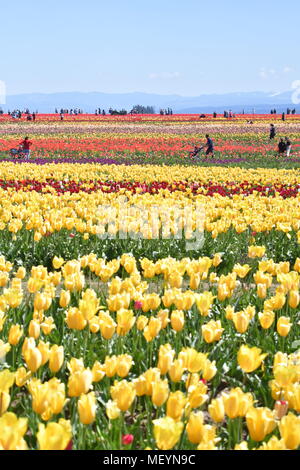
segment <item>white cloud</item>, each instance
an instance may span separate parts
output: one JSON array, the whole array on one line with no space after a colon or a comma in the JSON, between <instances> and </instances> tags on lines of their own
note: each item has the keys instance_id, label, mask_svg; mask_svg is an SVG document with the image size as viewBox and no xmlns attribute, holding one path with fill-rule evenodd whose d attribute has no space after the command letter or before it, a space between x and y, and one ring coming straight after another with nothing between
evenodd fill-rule
<instances>
[{"instance_id":1,"label":"white cloud","mask_svg":"<svg viewBox=\"0 0 300 470\"><path fill-rule=\"evenodd\" d=\"M179 72L161 72L159 73L150 73L149 76L150 79L172 79L177 78L181 75L180 74Z\"/></svg>"},{"instance_id":2,"label":"white cloud","mask_svg":"<svg viewBox=\"0 0 300 470\"><path fill-rule=\"evenodd\" d=\"M265 67L262 67L259 72L259 76L263 79L267 79L276 75L276 70L272 68L269 69Z\"/></svg>"},{"instance_id":3,"label":"white cloud","mask_svg":"<svg viewBox=\"0 0 300 470\"><path fill-rule=\"evenodd\" d=\"M294 71L293 70L290 66L286 66L281 69L282 70L277 71L276 69L272 68L265 67L261 67L259 71L259 76L263 79L265 80L271 78L278 78L284 74L288 74Z\"/></svg>"}]
</instances>

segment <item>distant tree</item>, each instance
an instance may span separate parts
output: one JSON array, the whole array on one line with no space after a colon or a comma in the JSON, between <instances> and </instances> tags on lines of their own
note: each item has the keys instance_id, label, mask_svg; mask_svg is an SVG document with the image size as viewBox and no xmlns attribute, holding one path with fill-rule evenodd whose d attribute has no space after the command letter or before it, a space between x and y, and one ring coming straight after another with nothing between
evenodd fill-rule
<instances>
[{"instance_id":1,"label":"distant tree","mask_svg":"<svg viewBox=\"0 0 300 470\"><path fill-rule=\"evenodd\" d=\"M132 114L154 114L155 112L155 110L153 106L146 106L140 105L136 105L132 108L131 113Z\"/></svg>"},{"instance_id":2,"label":"distant tree","mask_svg":"<svg viewBox=\"0 0 300 470\"><path fill-rule=\"evenodd\" d=\"M109 110L109 114L112 115L127 115L127 111L125 109L121 109L119 112L119 110L115 110L111 108Z\"/></svg>"}]
</instances>

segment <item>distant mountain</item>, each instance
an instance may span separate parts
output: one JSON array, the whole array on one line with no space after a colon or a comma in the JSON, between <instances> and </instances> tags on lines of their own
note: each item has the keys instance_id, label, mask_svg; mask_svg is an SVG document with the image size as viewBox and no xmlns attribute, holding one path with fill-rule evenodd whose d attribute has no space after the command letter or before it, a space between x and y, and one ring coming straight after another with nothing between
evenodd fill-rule
<instances>
[{"instance_id":1,"label":"distant mountain","mask_svg":"<svg viewBox=\"0 0 300 470\"><path fill-rule=\"evenodd\" d=\"M251 112L255 107L255 112L259 113L269 112L271 108L276 107L278 112L285 110L288 107L296 107L291 103L292 93L290 91L279 93L251 92L243 92L220 94L201 95L194 97L186 97L178 95L162 95L138 92L132 93L120 93L116 94L96 92L82 93L84 92L41 93L10 95L7 96L6 104L1 107L5 110L22 109L27 108L41 112L54 112L55 108L81 108L85 112L94 112L97 107L107 111L109 107L116 109L125 108L128 112L135 104L155 106L157 113L162 108L172 108L174 112L190 113L209 112L223 112L224 109L230 109L235 112L242 112L244 108L246 112Z\"/></svg>"}]
</instances>

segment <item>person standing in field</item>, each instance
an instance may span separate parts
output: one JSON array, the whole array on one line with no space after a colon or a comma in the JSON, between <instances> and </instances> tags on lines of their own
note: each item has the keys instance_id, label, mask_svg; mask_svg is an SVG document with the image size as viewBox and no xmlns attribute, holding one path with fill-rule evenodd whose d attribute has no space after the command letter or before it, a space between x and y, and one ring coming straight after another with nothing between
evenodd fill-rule
<instances>
[{"instance_id":1,"label":"person standing in field","mask_svg":"<svg viewBox=\"0 0 300 470\"><path fill-rule=\"evenodd\" d=\"M206 135L206 145L207 149L206 152L206 156L210 155L211 154L213 159L214 155L214 145L213 141L207 133Z\"/></svg>"},{"instance_id":2,"label":"person standing in field","mask_svg":"<svg viewBox=\"0 0 300 470\"><path fill-rule=\"evenodd\" d=\"M284 138L280 138L280 140L278 144L278 153L283 155L286 150L286 144L284 140L282 139Z\"/></svg>"},{"instance_id":3,"label":"person standing in field","mask_svg":"<svg viewBox=\"0 0 300 470\"><path fill-rule=\"evenodd\" d=\"M272 125L271 123L270 128L270 140L274 139L276 135L276 129L273 123Z\"/></svg>"},{"instance_id":4,"label":"person standing in field","mask_svg":"<svg viewBox=\"0 0 300 470\"><path fill-rule=\"evenodd\" d=\"M289 157L290 155L291 149L292 145L291 147L291 142L289 138L287 136L285 139L286 152L286 156Z\"/></svg>"},{"instance_id":5,"label":"person standing in field","mask_svg":"<svg viewBox=\"0 0 300 470\"><path fill-rule=\"evenodd\" d=\"M30 147L32 146L32 142L31 141L30 142L28 137L25 137L23 141L19 144L22 145L23 152L25 156L25 160L29 160L30 158Z\"/></svg>"}]
</instances>

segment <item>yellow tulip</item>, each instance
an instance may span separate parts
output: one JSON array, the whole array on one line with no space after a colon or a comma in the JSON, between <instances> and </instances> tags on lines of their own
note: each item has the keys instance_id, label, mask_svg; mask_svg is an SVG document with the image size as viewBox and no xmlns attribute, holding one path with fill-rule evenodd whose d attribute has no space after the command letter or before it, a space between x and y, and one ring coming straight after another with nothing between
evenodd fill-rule
<instances>
[{"instance_id":1,"label":"yellow tulip","mask_svg":"<svg viewBox=\"0 0 300 470\"><path fill-rule=\"evenodd\" d=\"M51 334L52 330L56 328L53 317L49 316L51 317L47 317L41 324L41 328L44 335L48 335Z\"/></svg>"},{"instance_id":2,"label":"yellow tulip","mask_svg":"<svg viewBox=\"0 0 300 470\"><path fill-rule=\"evenodd\" d=\"M136 325L138 330L144 330L144 329L146 326L148 322L148 318L146 316L142 315L140 315L137 319Z\"/></svg>"},{"instance_id":3,"label":"yellow tulip","mask_svg":"<svg viewBox=\"0 0 300 470\"><path fill-rule=\"evenodd\" d=\"M153 383L152 388L152 397L151 395L152 402L156 407L160 407L161 406L165 403L167 399L169 394L169 390L168 381L167 379L163 380L160 380Z\"/></svg>"},{"instance_id":4,"label":"yellow tulip","mask_svg":"<svg viewBox=\"0 0 300 470\"><path fill-rule=\"evenodd\" d=\"M170 317L172 329L176 331L176 332L180 332L183 329L185 320L184 317L184 312L181 310L174 310L171 314L171 319Z\"/></svg>"},{"instance_id":5,"label":"yellow tulip","mask_svg":"<svg viewBox=\"0 0 300 470\"><path fill-rule=\"evenodd\" d=\"M161 345L159 349L159 358L157 367L161 370L161 374L165 375L169 370L173 361L175 353L170 344L164 344L166 345Z\"/></svg>"},{"instance_id":6,"label":"yellow tulip","mask_svg":"<svg viewBox=\"0 0 300 470\"><path fill-rule=\"evenodd\" d=\"M67 307L70 301L71 295L70 297L70 292L65 290L61 290L59 302L60 307L65 308Z\"/></svg>"},{"instance_id":7,"label":"yellow tulip","mask_svg":"<svg viewBox=\"0 0 300 470\"><path fill-rule=\"evenodd\" d=\"M210 404L208 407L208 411L213 421L217 423L224 421L225 416L225 412L224 403L222 398L218 398L216 399L212 399Z\"/></svg>"},{"instance_id":8,"label":"yellow tulip","mask_svg":"<svg viewBox=\"0 0 300 470\"><path fill-rule=\"evenodd\" d=\"M61 418L58 423L52 422L48 423L46 427L44 424L39 424L39 429L37 435L37 439L40 450L65 450L69 443L72 438L72 434L71 425L70 421L65 420Z\"/></svg>"},{"instance_id":9,"label":"yellow tulip","mask_svg":"<svg viewBox=\"0 0 300 470\"><path fill-rule=\"evenodd\" d=\"M94 392L90 392L87 394L82 394L78 402L78 406L79 418L81 423L86 425L90 424L94 422L96 417L96 407L97 409L95 393Z\"/></svg>"},{"instance_id":10,"label":"yellow tulip","mask_svg":"<svg viewBox=\"0 0 300 470\"><path fill-rule=\"evenodd\" d=\"M241 333L241 334L246 332L248 328L250 320L250 318L248 314L244 311L239 311L241 312L234 312L232 315L232 319L235 327L238 332Z\"/></svg>"},{"instance_id":11,"label":"yellow tulip","mask_svg":"<svg viewBox=\"0 0 300 470\"><path fill-rule=\"evenodd\" d=\"M167 416L175 420L175 421L179 421L181 419L186 403L186 398L182 392L181 391L177 391L169 394L169 397L167 401Z\"/></svg>"},{"instance_id":12,"label":"yellow tulip","mask_svg":"<svg viewBox=\"0 0 300 470\"><path fill-rule=\"evenodd\" d=\"M78 330L82 330L86 327L87 323L87 322L83 315L77 307L72 307L67 311L66 318L66 322L69 328L72 329Z\"/></svg>"},{"instance_id":13,"label":"yellow tulip","mask_svg":"<svg viewBox=\"0 0 300 470\"><path fill-rule=\"evenodd\" d=\"M100 329L102 337L107 340L111 339L115 332L117 325L113 319L110 315L109 312L104 311L99 314L100 324Z\"/></svg>"},{"instance_id":14,"label":"yellow tulip","mask_svg":"<svg viewBox=\"0 0 300 470\"><path fill-rule=\"evenodd\" d=\"M261 349L254 347L250 348L246 345L242 345L239 350L238 353L237 357L239 366L242 368L244 372L249 373L250 373L257 369L261 364L264 359L267 355L267 353L263 354L259 354L261 353Z\"/></svg>"},{"instance_id":15,"label":"yellow tulip","mask_svg":"<svg viewBox=\"0 0 300 470\"><path fill-rule=\"evenodd\" d=\"M263 440L266 436L274 430L276 426L276 423L274 417L274 412L268 408L257 408L251 407L248 411L246 415L246 422L250 435L251 439L255 441L259 441Z\"/></svg>"},{"instance_id":16,"label":"yellow tulip","mask_svg":"<svg viewBox=\"0 0 300 470\"><path fill-rule=\"evenodd\" d=\"M49 360L49 367L52 373L54 373L58 372L61 368L63 364L64 358L64 350L63 346L53 345L50 351Z\"/></svg>"},{"instance_id":17,"label":"yellow tulip","mask_svg":"<svg viewBox=\"0 0 300 470\"><path fill-rule=\"evenodd\" d=\"M31 376L31 372L26 370L24 367L19 367L21 368L18 368L15 374L15 382L18 387L21 387L25 385L30 378Z\"/></svg>"},{"instance_id":18,"label":"yellow tulip","mask_svg":"<svg viewBox=\"0 0 300 470\"><path fill-rule=\"evenodd\" d=\"M156 444L159 450L168 450L172 449L176 445L179 440L183 430L184 425L180 422L175 421L175 420L168 416L163 418L157 419L153 421L154 427L153 431Z\"/></svg>"},{"instance_id":19,"label":"yellow tulip","mask_svg":"<svg viewBox=\"0 0 300 470\"><path fill-rule=\"evenodd\" d=\"M73 373L69 376L68 385L68 395L71 397L77 397L82 394L86 394L92 387L93 375L91 369L82 369L84 370L79 370Z\"/></svg>"},{"instance_id":20,"label":"yellow tulip","mask_svg":"<svg viewBox=\"0 0 300 470\"><path fill-rule=\"evenodd\" d=\"M280 336L285 337L289 334L292 325L290 322L288 317L282 316L278 319L277 324L277 331Z\"/></svg>"},{"instance_id":21,"label":"yellow tulip","mask_svg":"<svg viewBox=\"0 0 300 470\"><path fill-rule=\"evenodd\" d=\"M133 383L129 382L125 380L119 382L115 381L113 386L111 386L110 391L113 401L115 401L118 407L122 411L127 411L131 406L135 398L136 394L135 389Z\"/></svg>"},{"instance_id":22,"label":"yellow tulip","mask_svg":"<svg viewBox=\"0 0 300 470\"><path fill-rule=\"evenodd\" d=\"M288 303L291 308L297 308L299 304L300 300L299 290L291 290L289 293L289 298Z\"/></svg>"},{"instance_id":23,"label":"yellow tulip","mask_svg":"<svg viewBox=\"0 0 300 470\"><path fill-rule=\"evenodd\" d=\"M120 415L121 411L118 407L115 401L109 400L106 405L106 413L109 419L112 420L117 419Z\"/></svg>"},{"instance_id":24,"label":"yellow tulip","mask_svg":"<svg viewBox=\"0 0 300 470\"><path fill-rule=\"evenodd\" d=\"M283 417L278 425L279 427L280 434L287 448L291 450L294 450L298 448L300 444L300 417L295 415L290 412L288 415Z\"/></svg>"},{"instance_id":25,"label":"yellow tulip","mask_svg":"<svg viewBox=\"0 0 300 470\"><path fill-rule=\"evenodd\" d=\"M18 418L14 413L10 412L5 412L0 418L0 450L27 450L27 445L23 437L27 430L27 418Z\"/></svg>"},{"instance_id":26,"label":"yellow tulip","mask_svg":"<svg viewBox=\"0 0 300 470\"><path fill-rule=\"evenodd\" d=\"M38 348L34 347L27 350L25 354L25 361L27 365L31 372L36 372L42 364L42 355Z\"/></svg>"},{"instance_id":27,"label":"yellow tulip","mask_svg":"<svg viewBox=\"0 0 300 470\"><path fill-rule=\"evenodd\" d=\"M20 326L19 324L15 324L10 327L8 338L8 341L10 345L14 346L18 344L23 334L23 330Z\"/></svg>"},{"instance_id":28,"label":"yellow tulip","mask_svg":"<svg viewBox=\"0 0 300 470\"><path fill-rule=\"evenodd\" d=\"M176 359L171 365L168 371L168 373L172 382L180 382L185 369L183 363L184 362L180 359Z\"/></svg>"},{"instance_id":29,"label":"yellow tulip","mask_svg":"<svg viewBox=\"0 0 300 470\"><path fill-rule=\"evenodd\" d=\"M98 382L102 380L104 378L105 374L105 366L97 361L94 362L92 369L92 373L93 377L92 381L94 382Z\"/></svg>"},{"instance_id":30,"label":"yellow tulip","mask_svg":"<svg viewBox=\"0 0 300 470\"><path fill-rule=\"evenodd\" d=\"M264 312L259 312L258 315L259 321L263 329L267 329L270 328L274 321L275 317L275 313L272 311L262 311Z\"/></svg>"},{"instance_id":31,"label":"yellow tulip","mask_svg":"<svg viewBox=\"0 0 300 470\"><path fill-rule=\"evenodd\" d=\"M116 373L119 377L124 378L128 375L131 368L134 363L133 362L132 356L131 356L127 354L125 354L117 356L116 367Z\"/></svg>"},{"instance_id":32,"label":"yellow tulip","mask_svg":"<svg viewBox=\"0 0 300 470\"><path fill-rule=\"evenodd\" d=\"M53 267L56 269L60 269L61 267L64 263L64 259L60 257L55 256L52 261Z\"/></svg>"},{"instance_id":33,"label":"yellow tulip","mask_svg":"<svg viewBox=\"0 0 300 470\"><path fill-rule=\"evenodd\" d=\"M204 431L204 417L202 411L197 411L199 412L193 412L190 414L186 429L189 441L193 444L199 444L201 441L203 437Z\"/></svg>"},{"instance_id":34,"label":"yellow tulip","mask_svg":"<svg viewBox=\"0 0 300 470\"><path fill-rule=\"evenodd\" d=\"M31 320L29 325L29 329L28 332L29 336L35 338L33 339L37 339L39 337L40 333L40 325L37 321L33 320Z\"/></svg>"},{"instance_id":35,"label":"yellow tulip","mask_svg":"<svg viewBox=\"0 0 300 470\"><path fill-rule=\"evenodd\" d=\"M211 343L220 340L222 333L225 329L221 327L221 323L220 320L214 321L212 320L205 324L201 327L202 331L202 335L204 339L207 343Z\"/></svg>"}]
</instances>

